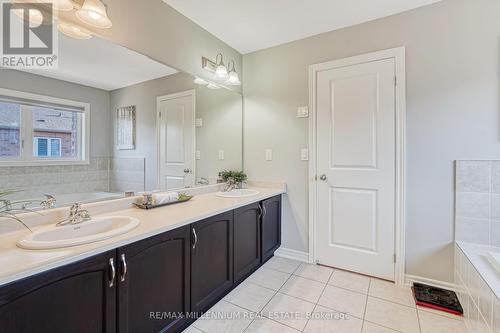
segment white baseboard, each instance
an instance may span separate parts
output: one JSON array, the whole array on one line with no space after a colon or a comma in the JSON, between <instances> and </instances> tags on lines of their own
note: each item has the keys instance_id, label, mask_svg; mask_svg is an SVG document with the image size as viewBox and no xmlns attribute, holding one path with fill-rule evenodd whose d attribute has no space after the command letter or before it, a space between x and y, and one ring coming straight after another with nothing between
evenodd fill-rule
<instances>
[{"instance_id":1,"label":"white baseboard","mask_svg":"<svg viewBox=\"0 0 500 333\"><path fill-rule=\"evenodd\" d=\"M282 247L279 247L275 252L275 256L290 259L299 261L304 262L309 262L309 253L307 252L299 251Z\"/></svg>"},{"instance_id":2,"label":"white baseboard","mask_svg":"<svg viewBox=\"0 0 500 333\"><path fill-rule=\"evenodd\" d=\"M413 275L406 274L405 277L405 285L412 286L414 282L428 285L440 288L451 290L457 290L457 286L453 283L436 280L422 277Z\"/></svg>"}]
</instances>

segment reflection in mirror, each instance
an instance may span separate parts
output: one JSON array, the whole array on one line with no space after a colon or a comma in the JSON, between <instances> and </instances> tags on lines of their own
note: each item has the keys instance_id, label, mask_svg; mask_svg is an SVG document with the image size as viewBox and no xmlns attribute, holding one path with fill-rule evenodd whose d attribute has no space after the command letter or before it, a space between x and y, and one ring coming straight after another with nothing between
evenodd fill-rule
<instances>
[{"instance_id":1,"label":"reflection in mirror","mask_svg":"<svg viewBox=\"0 0 500 333\"><path fill-rule=\"evenodd\" d=\"M77 40L59 35L59 68L24 71L1 69L0 82L0 190L16 190L7 196L0 197L0 202L6 199L10 201L21 200L19 208L38 208L43 200L44 208L51 207L51 201L47 207L46 194L54 195L58 207L76 202L90 202L120 197L131 191L176 189L215 183L219 172L225 169L242 170L242 96L225 88L214 89L193 83L195 78L133 51L101 39Z\"/></svg>"}]
</instances>

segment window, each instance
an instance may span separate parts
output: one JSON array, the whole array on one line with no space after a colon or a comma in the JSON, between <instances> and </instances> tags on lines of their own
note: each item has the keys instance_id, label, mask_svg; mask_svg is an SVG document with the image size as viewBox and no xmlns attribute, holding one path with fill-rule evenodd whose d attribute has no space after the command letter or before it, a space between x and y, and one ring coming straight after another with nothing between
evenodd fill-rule
<instances>
[{"instance_id":1,"label":"window","mask_svg":"<svg viewBox=\"0 0 500 333\"><path fill-rule=\"evenodd\" d=\"M34 139L33 148L34 146L33 156L38 157L61 157L61 138L53 138L35 137Z\"/></svg>"},{"instance_id":2,"label":"window","mask_svg":"<svg viewBox=\"0 0 500 333\"><path fill-rule=\"evenodd\" d=\"M88 104L49 97L0 89L0 165L35 165L88 163L89 126L88 122L89 112Z\"/></svg>"}]
</instances>

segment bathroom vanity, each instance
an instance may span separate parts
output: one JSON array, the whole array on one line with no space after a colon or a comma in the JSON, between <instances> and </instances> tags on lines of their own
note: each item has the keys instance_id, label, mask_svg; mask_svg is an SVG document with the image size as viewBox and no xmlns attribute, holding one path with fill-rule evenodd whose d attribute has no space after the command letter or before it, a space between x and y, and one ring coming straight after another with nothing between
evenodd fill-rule
<instances>
[{"instance_id":1,"label":"bathroom vanity","mask_svg":"<svg viewBox=\"0 0 500 333\"><path fill-rule=\"evenodd\" d=\"M246 198L243 205L240 200L216 198L211 193L200 196L200 207L206 207L209 200L225 207L215 215L188 223L177 223L179 207L160 208L156 211L141 212L137 209L132 210L136 217L143 215L142 227L132 232L128 241L121 241L117 247L92 256L8 283L0 287L0 327L3 332L75 333L102 332L139 332L144 333L179 332L218 301L271 257L281 243L281 192L266 191L266 195ZM162 215L165 223L174 226L169 230L143 238L147 222ZM198 209L191 203L186 203L184 209ZM23 255L35 252L17 249ZM93 244L94 251L99 250L98 245ZM141 233L142 239L133 241ZM160 226L163 221L154 221Z\"/></svg>"}]
</instances>

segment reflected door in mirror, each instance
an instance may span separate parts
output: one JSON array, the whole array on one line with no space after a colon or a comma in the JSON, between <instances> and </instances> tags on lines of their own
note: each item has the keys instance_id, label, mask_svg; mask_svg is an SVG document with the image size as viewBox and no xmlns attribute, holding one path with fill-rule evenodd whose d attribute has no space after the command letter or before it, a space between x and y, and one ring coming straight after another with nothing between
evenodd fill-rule
<instances>
[{"instance_id":1,"label":"reflected door in mirror","mask_svg":"<svg viewBox=\"0 0 500 333\"><path fill-rule=\"evenodd\" d=\"M195 143L194 112L194 91L188 91L186 92L164 96L158 98L159 143L159 168L160 190L167 190L176 189L193 186L195 181L194 176L194 169L195 161L194 157Z\"/></svg>"}]
</instances>

